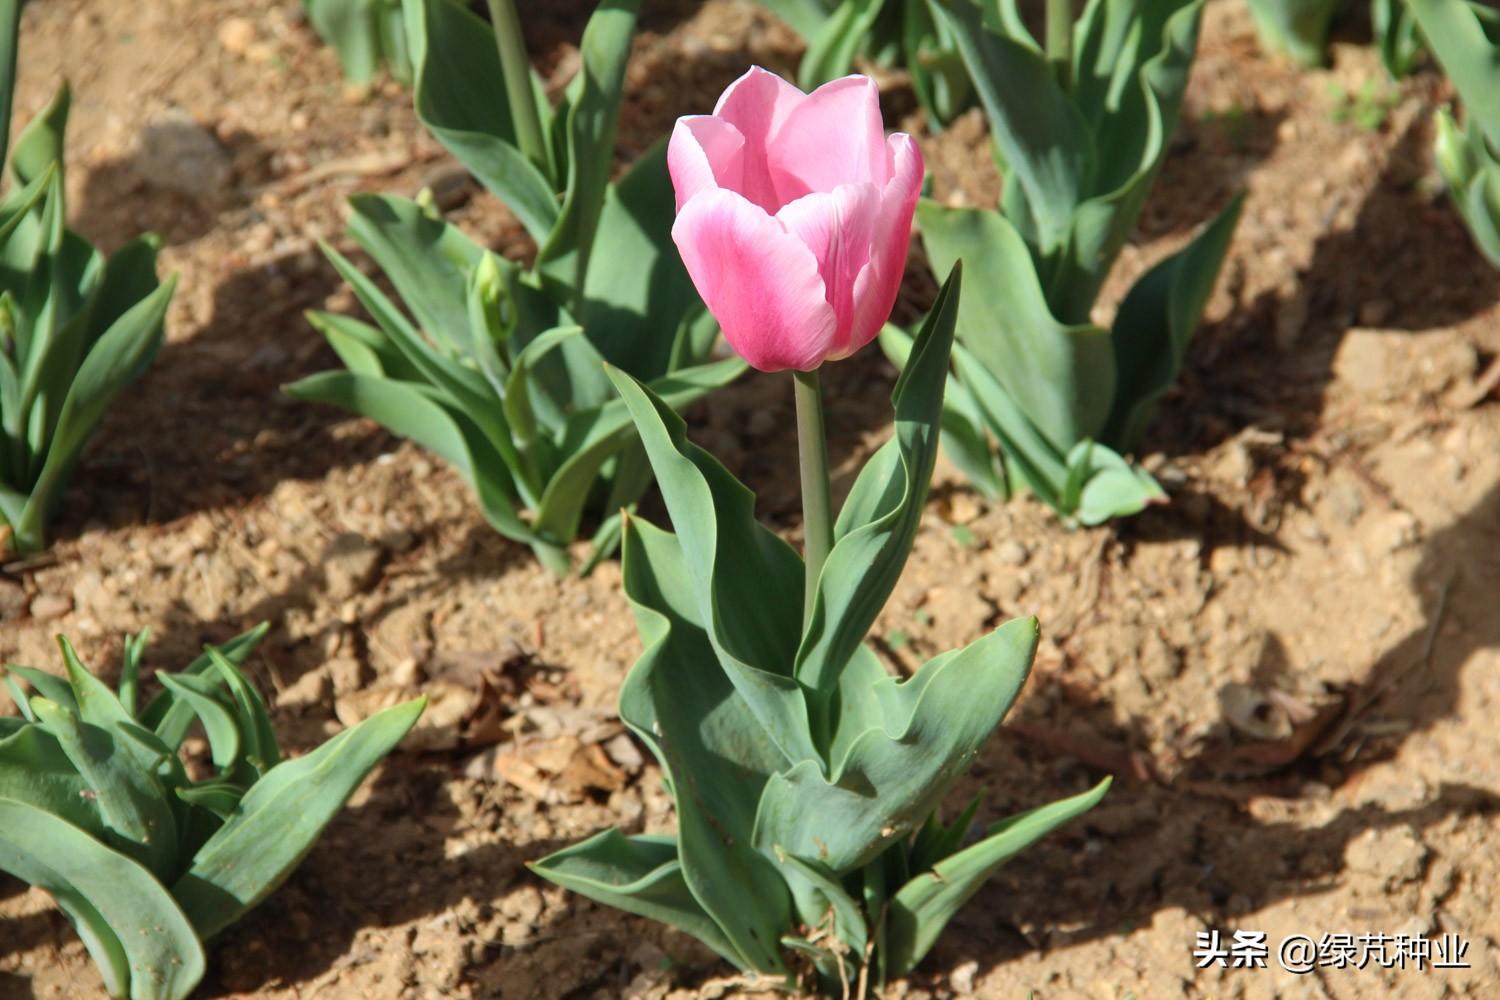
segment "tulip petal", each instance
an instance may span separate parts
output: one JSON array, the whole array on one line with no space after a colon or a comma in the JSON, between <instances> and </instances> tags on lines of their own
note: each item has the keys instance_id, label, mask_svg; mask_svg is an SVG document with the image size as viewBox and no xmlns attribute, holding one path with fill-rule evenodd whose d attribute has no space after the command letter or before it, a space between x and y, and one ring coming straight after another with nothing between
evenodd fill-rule
<instances>
[{"instance_id":1,"label":"tulip petal","mask_svg":"<svg viewBox=\"0 0 1500 1000\"><path fill-rule=\"evenodd\" d=\"M831 345L831 355L841 357L850 353L850 342L856 314L856 280L871 261L882 194L874 184L841 184L831 192L808 194L786 205L777 214L777 219L809 248L816 259L825 288L825 295L837 318L837 332Z\"/></svg>"},{"instance_id":2,"label":"tulip petal","mask_svg":"<svg viewBox=\"0 0 1500 1000\"><path fill-rule=\"evenodd\" d=\"M779 222L740 194L722 189L705 189L690 200L679 214L671 231L687 270L704 301L721 326L727 341L752 367L769 372L787 369L813 370L825 359L837 331L836 314L827 301L814 253Z\"/></svg>"},{"instance_id":3,"label":"tulip petal","mask_svg":"<svg viewBox=\"0 0 1500 1000\"><path fill-rule=\"evenodd\" d=\"M737 190L768 213L774 213L787 199L779 199L766 156L774 136L793 109L807 100L807 95L780 77L757 66L754 66L726 89L715 107L714 116L734 126L744 138L743 179Z\"/></svg>"},{"instance_id":4,"label":"tulip petal","mask_svg":"<svg viewBox=\"0 0 1500 1000\"><path fill-rule=\"evenodd\" d=\"M676 195L676 207L679 212L692 196L705 188L720 187L738 191L743 184L745 138L730 122L710 116L701 115L678 118L668 146L668 167Z\"/></svg>"},{"instance_id":5,"label":"tulip petal","mask_svg":"<svg viewBox=\"0 0 1500 1000\"><path fill-rule=\"evenodd\" d=\"M873 234L873 253L853 284L854 319L843 353L832 353L829 359L836 360L856 351L874 339L890 316L903 278L908 255L912 220L923 178L924 166L920 149L909 135L900 133L891 135L886 144L891 156L892 176L882 191Z\"/></svg>"},{"instance_id":6,"label":"tulip petal","mask_svg":"<svg viewBox=\"0 0 1500 1000\"><path fill-rule=\"evenodd\" d=\"M880 111L878 88L874 81L865 76L849 76L824 84L790 109L772 137L768 152L770 176L782 205L810 192L832 192L839 184L872 183L881 188L892 176Z\"/></svg>"}]
</instances>

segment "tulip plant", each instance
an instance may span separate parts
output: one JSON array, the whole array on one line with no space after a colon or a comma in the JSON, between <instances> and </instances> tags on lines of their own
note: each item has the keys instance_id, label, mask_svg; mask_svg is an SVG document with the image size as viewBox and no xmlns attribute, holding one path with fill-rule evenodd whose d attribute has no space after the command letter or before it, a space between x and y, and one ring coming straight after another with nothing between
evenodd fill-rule
<instances>
[{"instance_id":1,"label":"tulip plant","mask_svg":"<svg viewBox=\"0 0 1500 1000\"><path fill-rule=\"evenodd\" d=\"M695 282L734 348L761 371L791 370L797 410L804 512L804 557L754 518L754 495L709 454L687 440L685 423L653 390L615 368L609 371L639 430L676 533L628 517L623 540L623 578L645 649L621 689L620 716L655 754L677 807L676 836L602 833L534 864L540 875L595 900L668 923L694 936L741 969L790 979L810 968L822 990L863 996L870 982L912 970L953 914L1007 858L1096 802L1108 784L994 824L970 840L974 804L945 824L939 806L1000 721L1025 680L1038 637L1035 619L1011 621L963 650L940 654L904 681L892 676L863 640L899 579L917 531L930 483L959 298L957 267L927 318L894 394L895 434L865 465L836 517L831 502L818 368L873 340L889 312L901 276L922 169L921 155L908 135L883 136L874 84L860 76L838 80L808 94L757 68L731 86L712 115L679 120L668 157L679 206L674 236Z\"/></svg>"},{"instance_id":2,"label":"tulip plant","mask_svg":"<svg viewBox=\"0 0 1500 1000\"><path fill-rule=\"evenodd\" d=\"M1454 84L1464 103L1466 123L1461 127L1447 110L1438 112L1435 160L1456 208L1465 221L1479 249L1495 266L1500 267L1500 10L1465 0L1407 0L1428 46Z\"/></svg>"},{"instance_id":3,"label":"tulip plant","mask_svg":"<svg viewBox=\"0 0 1500 1000\"><path fill-rule=\"evenodd\" d=\"M352 84L370 83L382 66L386 66L396 79L405 83L411 80L411 62L406 45L401 0L302 0L309 23L323 40L334 48L345 76Z\"/></svg>"},{"instance_id":4,"label":"tulip plant","mask_svg":"<svg viewBox=\"0 0 1500 1000\"><path fill-rule=\"evenodd\" d=\"M110 997L137 1000L182 1000L194 990L205 970L204 942L222 933L285 880L358 785L414 724L424 705L421 699L386 709L300 758L282 760L264 701L238 668L267 630L263 625L205 653L178 674L156 673L163 690L138 709L141 660L147 634L127 640L118 691L112 691L83 665L66 639L59 637L67 676L11 666L6 681L22 715L0 717L0 869L50 894L74 925L95 961ZM179 755L186 735L200 724L210 749L213 773L195 781Z\"/></svg>"},{"instance_id":5,"label":"tulip plant","mask_svg":"<svg viewBox=\"0 0 1500 1000\"><path fill-rule=\"evenodd\" d=\"M176 280L158 283L155 266L158 241L145 236L123 246L108 261L66 224L63 175L64 136L70 101L67 86L21 132L9 149L10 186L0 203L0 355L0 558L8 551L30 554L46 547L46 527L90 437L118 393L142 374L160 345L163 320ZM6 161L18 40L20 0L0 0L0 164Z\"/></svg>"},{"instance_id":6,"label":"tulip plant","mask_svg":"<svg viewBox=\"0 0 1500 1000\"><path fill-rule=\"evenodd\" d=\"M1096 297L1141 211L1176 123L1196 43L1203 0L1092 0L1075 27L1067 3L1048 5L1047 47L1038 46L1009 2L980 9L970 0L934 0L939 19L953 31L986 111L1004 181L1001 211L951 207L924 198L916 214L931 265L940 275L962 258L969 267L970 289L959 308L954 369L943 420L945 450L984 493L999 497L1026 486L1068 518L1089 524L1136 512L1165 495L1149 475L1122 457L1135 447L1158 399L1173 382L1224 257L1241 206L1238 198L1185 247L1146 273L1127 294L1108 330L1092 321ZM895 363L903 365L912 346L905 332L888 326L881 343Z\"/></svg>"},{"instance_id":7,"label":"tulip plant","mask_svg":"<svg viewBox=\"0 0 1500 1000\"><path fill-rule=\"evenodd\" d=\"M1302 66L1310 67L1322 64L1330 26L1345 0L1248 0L1248 5L1262 44L1270 51L1287 57Z\"/></svg>"},{"instance_id":8,"label":"tulip plant","mask_svg":"<svg viewBox=\"0 0 1500 1000\"><path fill-rule=\"evenodd\" d=\"M618 544L619 517L648 487L650 473L625 407L604 375L603 361L647 381L675 405L683 405L740 375L740 360L706 361L718 333L669 243L673 196L658 146L612 184L609 177L625 64L639 0L604 3L590 19L582 40L582 66L556 109L548 109L540 82L530 71L511 0L492 0L492 26L450 0L412 0L406 9L418 115L438 139L515 212L539 246L533 266L526 268L483 248L438 216L429 202L374 195L352 198L351 236L382 269L411 314L411 318L337 250L324 249L376 323L322 313L309 316L347 366L288 386L292 396L344 406L424 445L448 460L474 489L488 523L505 536L531 546L543 563L559 573L570 568L566 546L577 537L586 509L602 517L588 565Z\"/></svg>"},{"instance_id":9,"label":"tulip plant","mask_svg":"<svg viewBox=\"0 0 1500 1000\"><path fill-rule=\"evenodd\" d=\"M864 54L883 65L901 65L908 71L913 91L933 124L944 124L973 103L973 87L948 29L934 19L927 0L761 0L762 5L774 12L807 40L807 48L799 66L798 83L809 89L848 74L856 54Z\"/></svg>"}]
</instances>

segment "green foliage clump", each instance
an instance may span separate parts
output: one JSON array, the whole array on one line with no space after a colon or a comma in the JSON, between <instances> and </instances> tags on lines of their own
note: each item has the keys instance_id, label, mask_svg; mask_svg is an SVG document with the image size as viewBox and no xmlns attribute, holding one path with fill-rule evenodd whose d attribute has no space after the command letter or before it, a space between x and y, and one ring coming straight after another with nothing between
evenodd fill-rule
<instances>
[{"instance_id":1,"label":"green foliage clump","mask_svg":"<svg viewBox=\"0 0 1500 1000\"><path fill-rule=\"evenodd\" d=\"M969 268L970 292L959 307L953 376L948 383L943 425L945 450L980 490L995 497L1026 487L1067 517L1089 525L1138 511L1165 495L1149 475L1123 457L1135 448L1157 402L1174 381L1223 261L1241 206L1238 197L1186 246L1141 276L1123 300L1109 329L1091 321L1096 298L1141 212L1176 126L1197 40L1203 0L1091 0L1076 25L1053 9L1045 52L1022 23L1014 1L978 7L970 0L935 0L941 18L953 31L989 119L995 154L1004 182L999 210L955 208L924 198L916 215L931 265L940 274L962 258ZM904 332L888 325L881 343L896 364L905 365L910 339Z\"/></svg>"},{"instance_id":2,"label":"green foliage clump","mask_svg":"<svg viewBox=\"0 0 1500 1000\"><path fill-rule=\"evenodd\" d=\"M26 555L46 547L46 527L91 435L120 391L143 373L161 344L163 320L176 280L159 283L155 268L158 240L145 235L121 248L108 261L80 235L67 228L63 176L64 142L70 99L66 84L7 150L19 35L19 0L0 0L0 163L8 162L11 187L0 200L0 557L9 549Z\"/></svg>"},{"instance_id":3,"label":"green foliage clump","mask_svg":"<svg viewBox=\"0 0 1500 1000\"><path fill-rule=\"evenodd\" d=\"M570 568L566 546L577 537L586 513L601 519L588 565L618 545L619 510L631 507L650 484L650 472L625 409L604 374L604 361L650 383L675 405L684 405L743 373L741 360L707 361L718 331L702 305L669 237L675 199L659 143L613 183L609 179L624 73L639 0L605 4L591 17L582 40L582 67L555 108L549 106L504 9L492 26L449 0L414 0L407 9L417 113L432 133L514 212L539 246L535 261L527 268L481 247L437 214L429 202L374 195L353 198L350 234L390 280L407 313L337 250L324 248L375 323L316 312L309 317L338 353L347 370L321 373L287 387L294 397L330 403L369 417L445 457L473 488L487 521L503 536L530 545L542 562L559 573Z\"/></svg>"},{"instance_id":4,"label":"green foliage clump","mask_svg":"<svg viewBox=\"0 0 1500 1000\"><path fill-rule=\"evenodd\" d=\"M0 718L0 869L52 895L82 937L112 997L136 1000L180 1000L190 994L205 972L204 942L222 933L285 880L358 785L414 724L426 702L419 700L395 706L339 734L306 756L282 760L265 703L238 668L265 634L264 625L204 654L178 674L156 673L163 690L139 708L139 674L146 633L127 640L119 688L113 692L83 665L66 639L60 639L67 678L25 667L10 667L6 680L22 716ZM178 752L193 727L200 725L211 750L212 774L194 780Z\"/></svg>"}]
</instances>

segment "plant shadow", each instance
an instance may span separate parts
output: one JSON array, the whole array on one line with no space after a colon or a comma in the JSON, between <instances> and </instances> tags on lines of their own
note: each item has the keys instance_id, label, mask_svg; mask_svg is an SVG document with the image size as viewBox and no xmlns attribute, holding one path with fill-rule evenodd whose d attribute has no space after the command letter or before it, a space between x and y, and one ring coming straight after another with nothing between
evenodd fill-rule
<instances>
[{"instance_id":1,"label":"plant shadow","mask_svg":"<svg viewBox=\"0 0 1500 1000\"><path fill-rule=\"evenodd\" d=\"M1339 886L1345 875L1345 850L1366 831L1409 829L1420 842L1425 832L1452 818L1500 816L1500 796L1482 787L1451 781L1426 789L1421 803L1400 809L1373 802L1345 808L1319 824L1256 817L1296 813L1296 800L1352 789L1371 764L1390 760L1404 745L1458 714L1461 676L1477 652L1500 649L1500 619L1494 615L1494 595L1500 587L1500 486L1493 487L1473 509L1428 539L1409 583L1422 602L1424 622L1374 658L1362 682L1340 692L1342 712L1319 720L1311 739L1290 738L1295 754L1232 736L1227 726L1173 777L1167 777L1139 750L1150 742L1138 725L1117 721L1109 704L1080 708L1061 698L1044 725L1017 723L983 752L965 788L1011 787L1001 809L988 802L978 818L983 823L1089 785L1103 772L1114 771L1117 781L1102 805L1026 852L1026 864L1005 867L960 915L925 967L944 975L978 955L987 969L1032 951L1065 949L1150 924L1164 909L1179 908L1221 928L1287 899L1313 896ZM1273 636L1250 678L1259 686L1296 690L1286 652ZM1254 800L1284 803L1287 808L1253 811ZM1016 785L1025 785L1027 798L1015 798ZM1247 747L1265 753L1225 753ZM1182 942L1184 962L1192 940Z\"/></svg>"}]
</instances>

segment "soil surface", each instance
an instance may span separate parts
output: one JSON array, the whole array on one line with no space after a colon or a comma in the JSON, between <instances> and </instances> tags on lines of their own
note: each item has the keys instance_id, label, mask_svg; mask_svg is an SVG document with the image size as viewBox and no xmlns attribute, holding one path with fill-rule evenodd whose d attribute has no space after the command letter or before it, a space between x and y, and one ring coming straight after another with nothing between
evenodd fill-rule
<instances>
[{"instance_id":1,"label":"soil surface","mask_svg":"<svg viewBox=\"0 0 1500 1000\"><path fill-rule=\"evenodd\" d=\"M1146 458L1173 502L1116 525L1070 532L1033 500L987 504L942 464L909 567L875 633L879 651L903 671L1016 615L1039 615L1045 638L1024 695L953 801L983 790L982 822L1118 777L1106 801L1005 868L959 915L916 974L887 988L887 997L1200 998L1500 997L1500 726L1500 401L1485 388L1500 348L1500 274L1479 258L1437 184L1429 152L1433 111L1451 96L1432 70L1392 85L1358 26L1334 41L1329 68L1302 72L1260 54L1242 0L1211 0L1182 123L1154 195L1104 297L1106 312L1132 280L1243 189L1249 196L1227 265L1178 385L1149 431ZM361 791L286 885L214 946L205 997L715 997L755 990L691 939L543 884L523 864L613 823L634 831L673 828L657 771L615 718L617 690L639 647L614 563L583 579L556 579L486 526L463 484L437 460L370 423L279 396L279 385L337 363L300 311L354 308L316 243L343 242L344 197L355 191L434 192L458 224L508 255L532 252L518 224L419 128L400 87L348 88L291 0L50 0L25 7L17 122L38 112L67 73L74 89L67 179L73 225L109 251L146 228L164 237L163 270L182 275L157 364L115 407L67 496L48 558L0 568L0 660L58 669L53 635L65 632L106 676L117 670L122 634L151 628L150 667L178 668L200 648L264 620L274 627L251 672L273 703L284 745L300 751L393 700L424 691L434 699L419 730ZM626 161L755 62L790 74L802 43L746 0L647 3L620 132ZM799 534L790 393L784 378L751 376L690 413L690 431L759 493L761 515L794 538ZM101 987L82 945L44 895L0 877L0 997L92 997ZM1274 948L1288 934L1461 934L1471 969L1279 969ZM873 348L827 371L839 487L886 435L894 373ZM924 140L937 197L990 205L998 188L979 115ZM540 70L559 87L577 66L574 44L590 3L570 0L528 20ZM1273 949L1267 969L1194 969L1196 934L1266 931ZM900 76L883 76L889 122L927 134ZM913 318L935 291L917 245L898 318Z\"/></svg>"}]
</instances>

